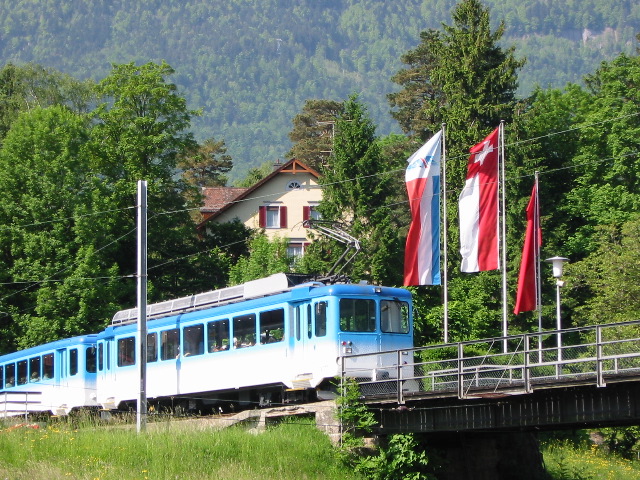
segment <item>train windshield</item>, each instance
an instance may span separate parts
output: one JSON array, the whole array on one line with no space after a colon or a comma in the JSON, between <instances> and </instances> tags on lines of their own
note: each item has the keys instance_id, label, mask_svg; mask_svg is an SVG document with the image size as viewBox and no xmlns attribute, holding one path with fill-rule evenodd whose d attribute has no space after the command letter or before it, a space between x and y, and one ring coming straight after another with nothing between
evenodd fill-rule
<instances>
[{"instance_id":1,"label":"train windshield","mask_svg":"<svg viewBox=\"0 0 640 480\"><path fill-rule=\"evenodd\" d=\"M408 303L400 301L393 301L383 300L381 303L381 330L385 333L401 333L405 334L409 332L409 307Z\"/></svg>"},{"instance_id":2,"label":"train windshield","mask_svg":"<svg viewBox=\"0 0 640 480\"><path fill-rule=\"evenodd\" d=\"M340 309L340 329L344 332L374 332L376 329L376 304L374 300L366 299L362 299L342 298L339 303Z\"/></svg>"}]
</instances>

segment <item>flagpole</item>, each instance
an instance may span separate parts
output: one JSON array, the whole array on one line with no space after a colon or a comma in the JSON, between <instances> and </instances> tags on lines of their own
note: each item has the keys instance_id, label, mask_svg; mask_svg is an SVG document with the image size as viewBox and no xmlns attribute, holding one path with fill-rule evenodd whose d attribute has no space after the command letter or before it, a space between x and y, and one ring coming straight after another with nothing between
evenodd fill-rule
<instances>
[{"instance_id":1,"label":"flagpole","mask_svg":"<svg viewBox=\"0 0 640 480\"><path fill-rule=\"evenodd\" d=\"M505 179L504 136L504 120L500 121L500 144L499 161L501 170L499 175L500 179L501 199L501 211L502 215L501 228L502 265L502 292L503 314L503 337L508 336L508 319L507 310L508 306L507 289L506 237L506 208ZM506 354L508 347L506 337L503 341L503 350Z\"/></svg>"},{"instance_id":2,"label":"flagpole","mask_svg":"<svg viewBox=\"0 0 640 480\"><path fill-rule=\"evenodd\" d=\"M542 333L542 305L541 282L541 278L540 237L539 233L540 229L540 217L539 194L539 171L534 171L534 178L535 193L534 202L534 218L533 222L534 226L534 236L533 240L534 244L534 260L536 292L536 307L538 318L538 332ZM542 362L542 336L540 336L538 340L539 354L539 361Z\"/></svg>"},{"instance_id":3,"label":"flagpole","mask_svg":"<svg viewBox=\"0 0 640 480\"><path fill-rule=\"evenodd\" d=\"M443 236L443 264L442 268L443 274L443 293L444 299L443 303L444 307L444 343L448 343L448 269L448 257L447 224L447 198L446 165L445 127L447 125L443 122L442 127L441 159L442 171L442 195L441 202L443 206L443 220L442 224Z\"/></svg>"}]
</instances>

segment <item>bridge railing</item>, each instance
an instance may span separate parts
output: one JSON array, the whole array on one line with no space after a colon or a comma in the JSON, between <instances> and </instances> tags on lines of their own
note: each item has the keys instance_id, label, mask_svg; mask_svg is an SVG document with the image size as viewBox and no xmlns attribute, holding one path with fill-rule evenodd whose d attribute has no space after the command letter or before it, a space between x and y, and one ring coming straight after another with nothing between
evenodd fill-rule
<instances>
[{"instance_id":1,"label":"bridge railing","mask_svg":"<svg viewBox=\"0 0 640 480\"><path fill-rule=\"evenodd\" d=\"M636 321L519 335L428 346L396 351L349 356L342 359L343 377L355 378L365 399L383 399L404 404L407 398L430 396L456 396L463 398L529 393L538 388L550 388L562 385L592 383L600 387L605 386L607 381L618 381L635 375L640 381L640 321Z\"/></svg>"}]
</instances>

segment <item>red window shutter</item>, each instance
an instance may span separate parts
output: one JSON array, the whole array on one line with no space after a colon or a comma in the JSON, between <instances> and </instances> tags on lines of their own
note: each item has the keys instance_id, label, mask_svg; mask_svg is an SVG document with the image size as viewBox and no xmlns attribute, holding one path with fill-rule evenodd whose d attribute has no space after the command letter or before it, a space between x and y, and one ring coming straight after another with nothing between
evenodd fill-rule
<instances>
[{"instance_id":1,"label":"red window shutter","mask_svg":"<svg viewBox=\"0 0 640 480\"><path fill-rule=\"evenodd\" d=\"M287 208L286 206L282 206L281 205L279 215L280 213L280 228L287 228Z\"/></svg>"},{"instance_id":2,"label":"red window shutter","mask_svg":"<svg viewBox=\"0 0 640 480\"><path fill-rule=\"evenodd\" d=\"M311 209L310 206L303 206L303 221L306 221L310 219L310 213ZM307 228L306 225L305 228Z\"/></svg>"},{"instance_id":3,"label":"red window shutter","mask_svg":"<svg viewBox=\"0 0 640 480\"><path fill-rule=\"evenodd\" d=\"M266 228L266 206L259 206L259 227L262 228Z\"/></svg>"}]
</instances>

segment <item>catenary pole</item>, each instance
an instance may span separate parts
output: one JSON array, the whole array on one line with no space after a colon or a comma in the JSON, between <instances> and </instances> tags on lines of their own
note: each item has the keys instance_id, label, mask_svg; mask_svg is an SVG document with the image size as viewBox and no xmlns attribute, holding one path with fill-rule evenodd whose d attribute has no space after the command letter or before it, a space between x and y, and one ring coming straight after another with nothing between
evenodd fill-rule
<instances>
[{"instance_id":1,"label":"catenary pole","mask_svg":"<svg viewBox=\"0 0 640 480\"><path fill-rule=\"evenodd\" d=\"M137 249L137 267L138 271L137 294L138 321L137 336L137 348L138 366L140 385L137 403L137 411L136 420L138 433L146 430L147 414L146 379L147 321L147 208L147 182L140 180L138 183L138 188Z\"/></svg>"}]
</instances>

